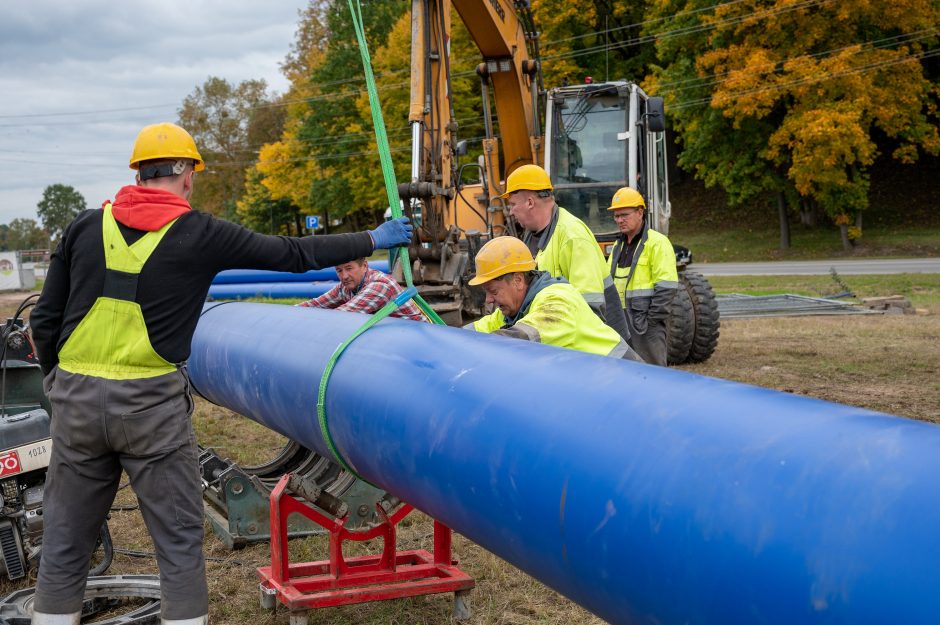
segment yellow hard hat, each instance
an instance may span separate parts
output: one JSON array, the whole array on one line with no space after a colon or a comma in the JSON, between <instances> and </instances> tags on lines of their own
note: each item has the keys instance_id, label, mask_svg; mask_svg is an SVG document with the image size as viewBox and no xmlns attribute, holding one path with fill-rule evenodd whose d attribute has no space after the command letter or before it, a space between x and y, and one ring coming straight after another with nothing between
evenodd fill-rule
<instances>
[{"instance_id":1,"label":"yellow hard hat","mask_svg":"<svg viewBox=\"0 0 940 625\"><path fill-rule=\"evenodd\" d=\"M504 199L507 198L510 194L520 190L529 190L536 191L553 189L548 173L541 167L529 164L519 167L510 174L506 182L506 192L497 197Z\"/></svg>"},{"instance_id":2,"label":"yellow hard hat","mask_svg":"<svg viewBox=\"0 0 940 625\"><path fill-rule=\"evenodd\" d=\"M619 209L640 207L645 209L645 202L642 196L637 190L630 187L622 187L613 196L610 207L606 210L611 211Z\"/></svg>"},{"instance_id":3,"label":"yellow hard hat","mask_svg":"<svg viewBox=\"0 0 940 625\"><path fill-rule=\"evenodd\" d=\"M199 153L193 138L184 128L172 123L160 123L147 126L140 131L135 142L130 162L130 168L137 170L141 162L150 160L176 158L192 159L195 163L193 169L197 172L205 170L204 161Z\"/></svg>"},{"instance_id":4,"label":"yellow hard hat","mask_svg":"<svg viewBox=\"0 0 940 625\"><path fill-rule=\"evenodd\" d=\"M469 285L476 286L510 273L531 271L536 268L536 263L529 249L520 239L510 236L502 236L493 239L488 242L480 249L475 258L476 276L469 281Z\"/></svg>"}]
</instances>

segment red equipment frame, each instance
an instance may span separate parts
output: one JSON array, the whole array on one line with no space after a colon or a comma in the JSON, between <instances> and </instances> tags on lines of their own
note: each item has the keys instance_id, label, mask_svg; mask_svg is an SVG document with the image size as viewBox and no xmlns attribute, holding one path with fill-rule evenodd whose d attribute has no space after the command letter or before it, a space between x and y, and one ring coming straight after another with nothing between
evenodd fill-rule
<instances>
[{"instance_id":1,"label":"red equipment frame","mask_svg":"<svg viewBox=\"0 0 940 625\"><path fill-rule=\"evenodd\" d=\"M348 517L336 518L325 514L285 492L290 474L285 474L270 494L271 566L257 568L261 583L261 607L274 609L274 596L292 611L291 624L296 623L294 613L316 608L455 591L455 617L469 618L466 597L475 584L474 580L457 566L457 560L452 559L452 531L442 523L434 521L434 555L424 550L396 551L396 525L414 509L405 503L390 516L377 504L377 510L384 521L368 530L349 530L344 525ZM287 546L287 518L292 513L299 513L329 531L329 560L290 564ZM345 558L343 554L343 542L348 541L364 541L382 536L384 542L382 554Z\"/></svg>"}]
</instances>

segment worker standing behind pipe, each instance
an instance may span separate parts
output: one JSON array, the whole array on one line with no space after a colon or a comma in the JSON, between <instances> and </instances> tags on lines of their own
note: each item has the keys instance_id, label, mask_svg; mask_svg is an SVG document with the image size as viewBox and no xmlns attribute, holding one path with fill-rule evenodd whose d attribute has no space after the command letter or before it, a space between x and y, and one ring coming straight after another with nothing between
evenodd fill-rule
<instances>
[{"instance_id":1,"label":"worker standing behind pipe","mask_svg":"<svg viewBox=\"0 0 940 625\"><path fill-rule=\"evenodd\" d=\"M366 258L360 258L336 266L336 271L341 283L322 295L297 304L302 307L333 309L371 314L376 312L404 291L401 286L386 274L370 268ZM409 300L392 312L390 316L420 321L428 321L416 304Z\"/></svg>"},{"instance_id":2,"label":"worker standing behind pipe","mask_svg":"<svg viewBox=\"0 0 940 625\"><path fill-rule=\"evenodd\" d=\"M195 173L206 169L192 136L178 125L163 123L144 127L135 143L129 166L137 171L136 186L126 186L100 210L85 210L68 226L51 260L44 288L30 319L37 351L45 376L44 386L53 408L52 453L45 489L43 557L38 579L32 621L36 625L78 625L89 563L99 529L113 503L122 469L127 471L155 545L161 577L161 614L164 624L198 625L207 623L208 601L203 554L203 515L195 439L190 418L194 406L184 365L190 354L190 344L212 279L221 269L250 268L298 272L339 264L410 241L412 230L406 219L385 222L374 231L300 238L261 235L190 208Z\"/></svg>"},{"instance_id":3,"label":"worker standing behind pipe","mask_svg":"<svg viewBox=\"0 0 940 625\"><path fill-rule=\"evenodd\" d=\"M622 303L630 331L628 342L648 363L663 366L667 364L667 344L666 325L672 301L678 290L678 278L674 248L666 236L650 228L648 220L644 219L646 211L645 202L641 194L633 188L623 187L616 192L608 209L621 232L610 256L610 273Z\"/></svg>"},{"instance_id":4,"label":"worker standing behind pipe","mask_svg":"<svg viewBox=\"0 0 940 625\"><path fill-rule=\"evenodd\" d=\"M485 292L487 304L495 304L497 308L489 315L467 326L479 332L493 333L600 355L633 360L641 360L617 332L608 326L593 312L579 292L563 278L552 277L547 271L536 271L536 262L525 243L514 237L496 237L484 245L476 256L476 276L468 282L471 286L482 285Z\"/></svg>"}]
</instances>

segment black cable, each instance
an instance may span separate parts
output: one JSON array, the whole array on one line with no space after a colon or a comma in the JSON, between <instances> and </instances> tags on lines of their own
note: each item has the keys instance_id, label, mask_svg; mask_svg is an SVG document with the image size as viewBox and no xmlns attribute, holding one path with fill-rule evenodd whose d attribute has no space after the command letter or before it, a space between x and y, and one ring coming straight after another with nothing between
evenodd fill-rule
<instances>
[{"instance_id":1,"label":"black cable","mask_svg":"<svg viewBox=\"0 0 940 625\"><path fill-rule=\"evenodd\" d=\"M113 551L114 553L124 555L129 557L146 558L156 558L157 554L154 552L138 550L134 550L114 547ZM237 566L248 566L247 562L225 558L221 558L208 556L204 556L204 560L208 562L217 562L229 564Z\"/></svg>"}]
</instances>

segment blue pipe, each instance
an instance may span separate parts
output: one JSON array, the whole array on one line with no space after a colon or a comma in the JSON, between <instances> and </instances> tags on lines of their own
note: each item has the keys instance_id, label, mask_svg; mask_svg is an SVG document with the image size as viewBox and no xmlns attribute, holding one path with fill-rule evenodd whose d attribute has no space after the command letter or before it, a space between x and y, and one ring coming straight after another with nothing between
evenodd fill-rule
<instances>
[{"instance_id":1,"label":"blue pipe","mask_svg":"<svg viewBox=\"0 0 940 625\"><path fill-rule=\"evenodd\" d=\"M329 282L315 282L311 283L289 282L281 283L275 282L214 284L210 287L208 297L214 300L233 300L260 297L275 299L298 298L313 298L324 294L340 283L335 281Z\"/></svg>"},{"instance_id":2,"label":"blue pipe","mask_svg":"<svg viewBox=\"0 0 940 625\"><path fill-rule=\"evenodd\" d=\"M930 424L697 375L462 330L387 318L352 343L335 367L325 399L330 431L341 454L357 472L612 623L675 624L922 624L939 622L940 608L940 428ZM327 455L316 417L317 387L332 350L367 319L355 313L233 302L206 309L195 334L189 371L200 394Z\"/></svg>"},{"instance_id":3,"label":"blue pipe","mask_svg":"<svg viewBox=\"0 0 940 625\"><path fill-rule=\"evenodd\" d=\"M218 273L213 280L213 285L230 284L280 282L301 282L338 281L338 277L334 267L327 268L299 273L246 269L226 270ZM369 260L370 268L389 274L389 264L387 260Z\"/></svg>"}]
</instances>

